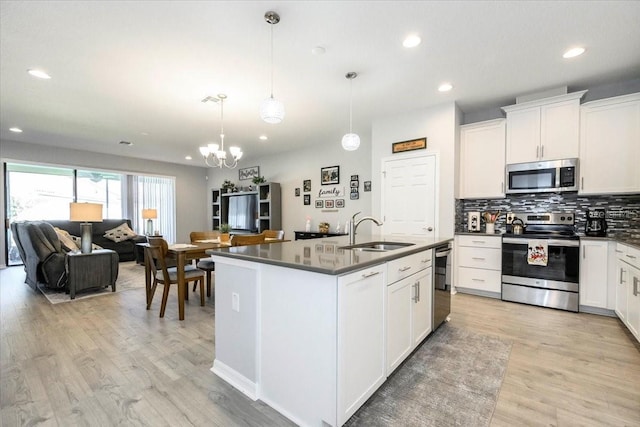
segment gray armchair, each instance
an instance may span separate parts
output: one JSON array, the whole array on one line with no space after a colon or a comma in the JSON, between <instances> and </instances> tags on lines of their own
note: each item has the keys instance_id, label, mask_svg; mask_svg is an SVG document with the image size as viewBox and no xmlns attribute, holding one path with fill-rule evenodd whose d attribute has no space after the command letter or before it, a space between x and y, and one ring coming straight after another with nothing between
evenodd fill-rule
<instances>
[{"instance_id":1,"label":"gray armchair","mask_svg":"<svg viewBox=\"0 0 640 427\"><path fill-rule=\"evenodd\" d=\"M51 224L39 221L11 222L11 230L23 262L26 275L25 282L35 290L41 285L47 288L69 291L69 274L77 275L71 281L74 285L73 297L76 290L86 289L88 285L101 286L112 285L114 290L118 272L118 254L110 250L103 250L85 257L78 257L71 263L72 269L69 268L69 255L63 250L57 235ZM94 278L88 283L84 283L87 275Z\"/></svg>"}]
</instances>

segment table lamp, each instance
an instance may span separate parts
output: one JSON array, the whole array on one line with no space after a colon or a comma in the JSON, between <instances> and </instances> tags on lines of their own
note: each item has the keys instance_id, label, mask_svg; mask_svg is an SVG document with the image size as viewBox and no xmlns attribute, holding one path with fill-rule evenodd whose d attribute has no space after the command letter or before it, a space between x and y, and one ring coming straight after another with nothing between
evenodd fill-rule
<instances>
[{"instance_id":1,"label":"table lamp","mask_svg":"<svg viewBox=\"0 0 640 427\"><path fill-rule=\"evenodd\" d=\"M94 203L71 203L70 204L70 221L81 222L81 253L92 253L92 226L91 222L102 222L102 204Z\"/></svg>"},{"instance_id":2,"label":"table lamp","mask_svg":"<svg viewBox=\"0 0 640 427\"><path fill-rule=\"evenodd\" d=\"M157 210L155 209L143 209L142 212L142 218L147 220L146 229L146 235L150 236L154 235L153 228L153 219L157 219Z\"/></svg>"}]
</instances>

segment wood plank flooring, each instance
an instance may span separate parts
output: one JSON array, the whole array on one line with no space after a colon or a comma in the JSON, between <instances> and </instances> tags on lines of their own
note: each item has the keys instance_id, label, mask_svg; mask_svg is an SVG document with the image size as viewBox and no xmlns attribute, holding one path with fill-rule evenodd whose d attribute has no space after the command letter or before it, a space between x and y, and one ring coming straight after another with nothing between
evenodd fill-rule
<instances>
[{"instance_id":1,"label":"wood plank flooring","mask_svg":"<svg viewBox=\"0 0 640 427\"><path fill-rule=\"evenodd\" d=\"M209 371L214 357L214 300L207 299L206 307L199 307L199 297L192 297L186 305L186 321L178 322L176 296L173 288L164 320L158 318L160 299L157 295L151 310L145 310L143 289L129 291L67 303L54 305L25 285L22 266L0 270L0 426L42 425L47 426L289 426L293 424L260 401L254 403ZM453 295L451 322L457 326L509 340L513 343L509 363L492 420L491 426L539 425L554 426L635 426L640 425L640 346L617 319L587 314L578 314L510 303L469 295Z\"/></svg>"}]
</instances>

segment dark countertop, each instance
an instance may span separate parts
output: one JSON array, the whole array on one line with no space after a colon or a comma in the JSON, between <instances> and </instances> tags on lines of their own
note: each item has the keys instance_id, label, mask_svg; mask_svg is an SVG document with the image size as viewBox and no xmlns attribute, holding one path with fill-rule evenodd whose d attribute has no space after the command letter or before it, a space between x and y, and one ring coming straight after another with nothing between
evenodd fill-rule
<instances>
[{"instance_id":1,"label":"dark countertop","mask_svg":"<svg viewBox=\"0 0 640 427\"><path fill-rule=\"evenodd\" d=\"M331 275L340 275L375 265L435 247L445 243L453 241L453 238L423 238L370 235L358 234L356 243L374 242L407 242L413 245L384 252L368 252L341 248L349 244L347 235L320 239L291 241L291 242L233 247L206 251L211 255L280 266Z\"/></svg>"}]
</instances>

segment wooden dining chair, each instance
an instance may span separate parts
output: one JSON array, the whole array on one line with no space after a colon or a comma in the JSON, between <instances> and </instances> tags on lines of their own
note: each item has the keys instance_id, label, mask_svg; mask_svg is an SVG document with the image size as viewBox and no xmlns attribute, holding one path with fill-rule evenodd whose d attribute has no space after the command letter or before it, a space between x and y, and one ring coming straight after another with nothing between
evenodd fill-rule
<instances>
[{"instance_id":1,"label":"wooden dining chair","mask_svg":"<svg viewBox=\"0 0 640 427\"><path fill-rule=\"evenodd\" d=\"M237 234L232 236L231 243L232 246L240 246L253 245L260 244L265 242L265 234L253 234L245 235Z\"/></svg>"},{"instance_id":2,"label":"wooden dining chair","mask_svg":"<svg viewBox=\"0 0 640 427\"><path fill-rule=\"evenodd\" d=\"M285 234L284 230L264 230L263 233L264 234L266 239L270 239L283 240Z\"/></svg>"},{"instance_id":3,"label":"wooden dining chair","mask_svg":"<svg viewBox=\"0 0 640 427\"><path fill-rule=\"evenodd\" d=\"M167 267L166 259L168 248L167 242L162 238L153 238L149 237L149 246L145 247L145 252L146 262L150 264L153 281L149 297L147 303L147 310L150 309L151 304L158 284L163 284L164 287L159 318L163 318L165 312L170 286L172 284L177 284L177 267ZM200 306L205 306L204 287L204 272L201 270L191 265L187 265L184 272L186 284L192 281L200 284ZM188 285L185 288L185 299L188 299Z\"/></svg>"},{"instance_id":4,"label":"wooden dining chair","mask_svg":"<svg viewBox=\"0 0 640 427\"><path fill-rule=\"evenodd\" d=\"M212 274L215 270L215 263L209 258L196 260L196 268L203 270L206 274L207 297L211 297L212 289ZM190 237L191 243L197 243L204 240L210 240L219 239L220 232L216 230L210 231L195 231L190 233ZM196 283L194 283L193 292L196 288Z\"/></svg>"}]
</instances>

